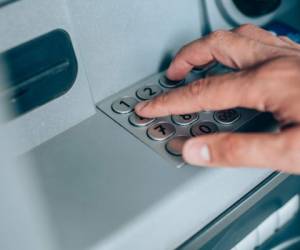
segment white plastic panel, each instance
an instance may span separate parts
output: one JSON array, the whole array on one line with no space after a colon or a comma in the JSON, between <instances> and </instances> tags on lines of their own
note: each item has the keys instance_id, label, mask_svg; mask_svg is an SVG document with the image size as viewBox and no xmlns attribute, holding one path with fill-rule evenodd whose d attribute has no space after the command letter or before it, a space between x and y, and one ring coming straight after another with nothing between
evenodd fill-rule
<instances>
[{"instance_id":1,"label":"white plastic panel","mask_svg":"<svg viewBox=\"0 0 300 250\"><path fill-rule=\"evenodd\" d=\"M164 62L168 62L171 56L184 44L201 36L203 20L201 1L197 0L181 1L183 0L153 0L149 1L133 0L126 0L122 1L116 0L91 0L87 1L77 0L67 0L69 5L78 36L79 43L83 58L84 63L86 67L94 97L97 102L110 95L131 84L148 76L161 71L162 65L166 66Z\"/></svg>"},{"instance_id":2,"label":"white plastic panel","mask_svg":"<svg viewBox=\"0 0 300 250\"><path fill-rule=\"evenodd\" d=\"M85 119L90 116L95 112L94 107L79 51L76 43L69 13L65 1L57 0L46 0L42 1L36 0L23 0L14 2L1 8L0 9L0 32L1 36L0 43L0 50L1 52L25 42L50 31L59 28L65 29L71 36L76 52L79 63L79 70L77 79L71 90L61 97L35 110L5 124L0 127L0 137L2 142L6 142L6 146L9 147L8 142L15 139L19 146L17 150L14 146L6 151L15 154L19 154L28 150L34 147ZM18 131L18 136L16 136L16 131Z\"/></svg>"}]
</instances>

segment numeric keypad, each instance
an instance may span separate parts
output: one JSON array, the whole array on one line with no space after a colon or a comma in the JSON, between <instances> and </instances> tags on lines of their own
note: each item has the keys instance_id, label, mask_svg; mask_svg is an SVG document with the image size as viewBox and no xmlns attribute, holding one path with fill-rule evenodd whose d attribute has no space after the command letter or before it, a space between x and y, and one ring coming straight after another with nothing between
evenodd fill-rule
<instances>
[{"instance_id":1,"label":"numeric keypad","mask_svg":"<svg viewBox=\"0 0 300 250\"><path fill-rule=\"evenodd\" d=\"M213 68L212 66L207 69L193 73L187 76L185 80L179 81L172 81L166 78L165 74L159 74L140 82L109 98L97 104L97 107L118 123L141 141L165 158L173 163L177 166L181 166L183 163L181 156L184 143L191 137L207 135L219 132L229 132L235 130L257 115L257 112L248 110L236 109L213 111L198 112L189 114L173 115L165 117L149 118L137 116L134 111L136 104L140 101L150 100L177 87L187 84L199 79L205 75L205 71L209 70L211 74L225 73L228 69L221 67Z\"/></svg>"}]
</instances>

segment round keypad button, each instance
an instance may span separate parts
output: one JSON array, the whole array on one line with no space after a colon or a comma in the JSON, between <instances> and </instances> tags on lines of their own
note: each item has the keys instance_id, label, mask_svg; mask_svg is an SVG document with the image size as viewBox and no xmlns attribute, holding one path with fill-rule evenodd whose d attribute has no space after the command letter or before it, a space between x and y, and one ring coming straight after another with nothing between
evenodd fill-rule
<instances>
[{"instance_id":1,"label":"round keypad button","mask_svg":"<svg viewBox=\"0 0 300 250\"><path fill-rule=\"evenodd\" d=\"M148 85L150 86L145 86L138 89L136 93L137 97L141 99L142 100L149 100L161 94L164 91L157 85Z\"/></svg>"},{"instance_id":2,"label":"round keypad button","mask_svg":"<svg viewBox=\"0 0 300 250\"><path fill-rule=\"evenodd\" d=\"M184 143L190 138L187 136L178 136L173 138L166 144L166 150L171 154L176 156L180 156L182 155L182 151Z\"/></svg>"},{"instance_id":3,"label":"round keypad button","mask_svg":"<svg viewBox=\"0 0 300 250\"><path fill-rule=\"evenodd\" d=\"M141 117L134 113L132 113L129 117L129 122L133 125L137 127L143 127L148 125L152 123L155 119L153 118L145 118Z\"/></svg>"},{"instance_id":4,"label":"round keypad button","mask_svg":"<svg viewBox=\"0 0 300 250\"><path fill-rule=\"evenodd\" d=\"M132 112L134 109L134 108L138 102L135 98L131 97L122 97L113 102L111 107L113 111L120 114L124 114Z\"/></svg>"},{"instance_id":5,"label":"round keypad button","mask_svg":"<svg viewBox=\"0 0 300 250\"><path fill-rule=\"evenodd\" d=\"M218 127L214 123L207 121L205 122L200 122L193 125L191 129L191 133L193 136L197 136L210 134L218 132Z\"/></svg>"},{"instance_id":6,"label":"round keypad button","mask_svg":"<svg viewBox=\"0 0 300 250\"><path fill-rule=\"evenodd\" d=\"M169 79L165 76L162 76L159 80L160 85L161 85L166 88L175 88L179 86L184 84L185 83L185 79L177 81L174 81Z\"/></svg>"},{"instance_id":7,"label":"round keypad button","mask_svg":"<svg viewBox=\"0 0 300 250\"><path fill-rule=\"evenodd\" d=\"M169 138L176 133L175 125L174 127L172 124L166 122L162 122L160 123L154 124L149 127L147 131L147 135L153 140L158 141L163 141Z\"/></svg>"},{"instance_id":8,"label":"round keypad button","mask_svg":"<svg viewBox=\"0 0 300 250\"><path fill-rule=\"evenodd\" d=\"M198 119L199 115L197 113L193 113L193 114L176 115L172 115L171 120L172 118L172 121L178 125L184 126L189 125L196 121Z\"/></svg>"},{"instance_id":9,"label":"round keypad button","mask_svg":"<svg viewBox=\"0 0 300 250\"><path fill-rule=\"evenodd\" d=\"M229 110L224 110L218 111L214 113L214 119L218 122L225 125L229 125L237 121L240 117L240 113L235 109L227 109Z\"/></svg>"}]
</instances>

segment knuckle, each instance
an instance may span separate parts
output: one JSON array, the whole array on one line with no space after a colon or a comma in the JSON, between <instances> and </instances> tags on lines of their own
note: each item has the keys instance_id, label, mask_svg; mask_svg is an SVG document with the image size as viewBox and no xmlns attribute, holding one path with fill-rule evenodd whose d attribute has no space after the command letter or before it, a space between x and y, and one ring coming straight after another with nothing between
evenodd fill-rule
<instances>
[{"instance_id":1,"label":"knuckle","mask_svg":"<svg viewBox=\"0 0 300 250\"><path fill-rule=\"evenodd\" d=\"M250 72L246 72L245 74L249 81L244 84L243 85L244 92L248 94L247 95L241 96L240 102L243 104L252 106L261 111L265 111L267 110L269 106L268 101L273 101L273 93L272 89L268 84L269 80L268 82L269 75L266 74L269 73L260 69L257 69ZM257 81L257 79L265 79L264 84L261 83L261 81ZM276 90L273 91L277 91L277 88Z\"/></svg>"},{"instance_id":2,"label":"knuckle","mask_svg":"<svg viewBox=\"0 0 300 250\"><path fill-rule=\"evenodd\" d=\"M161 95L154 100L153 104L154 106L158 106L165 105L168 101L168 97L169 93L165 93Z\"/></svg>"},{"instance_id":3,"label":"knuckle","mask_svg":"<svg viewBox=\"0 0 300 250\"><path fill-rule=\"evenodd\" d=\"M186 86L185 92L188 98L201 98L200 96L204 95L203 94L203 93L207 87L208 83L208 80L204 78L205 79L201 79L194 82L193 83Z\"/></svg>"},{"instance_id":4,"label":"knuckle","mask_svg":"<svg viewBox=\"0 0 300 250\"><path fill-rule=\"evenodd\" d=\"M257 29L257 27L255 25L247 23L248 24L244 24L238 27L235 31L238 33L248 33L253 31Z\"/></svg>"},{"instance_id":5,"label":"knuckle","mask_svg":"<svg viewBox=\"0 0 300 250\"><path fill-rule=\"evenodd\" d=\"M223 30L217 30L213 32L208 36L208 37L210 41L219 43L220 42L221 42L228 37L229 33L229 31Z\"/></svg>"},{"instance_id":6,"label":"knuckle","mask_svg":"<svg viewBox=\"0 0 300 250\"><path fill-rule=\"evenodd\" d=\"M285 40L291 40L286 36L282 35L278 35L280 36L276 36L279 38Z\"/></svg>"},{"instance_id":7,"label":"knuckle","mask_svg":"<svg viewBox=\"0 0 300 250\"><path fill-rule=\"evenodd\" d=\"M170 94L172 93L171 91L166 93L165 93L159 96L153 103L153 109L158 110L165 109L166 114L167 113L170 113L169 107L170 101Z\"/></svg>"},{"instance_id":8,"label":"knuckle","mask_svg":"<svg viewBox=\"0 0 300 250\"><path fill-rule=\"evenodd\" d=\"M186 92L188 96L195 97L199 95L199 91L201 84L200 85L198 81L196 82L195 82L191 84L190 84L186 87L186 91L184 92Z\"/></svg>"}]
</instances>

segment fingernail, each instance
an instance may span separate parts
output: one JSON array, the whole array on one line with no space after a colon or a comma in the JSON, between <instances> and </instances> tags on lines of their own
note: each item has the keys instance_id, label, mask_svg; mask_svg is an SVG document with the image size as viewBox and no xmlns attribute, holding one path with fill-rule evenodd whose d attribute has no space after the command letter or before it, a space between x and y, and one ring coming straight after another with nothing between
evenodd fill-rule
<instances>
[{"instance_id":1,"label":"fingernail","mask_svg":"<svg viewBox=\"0 0 300 250\"><path fill-rule=\"evenodd\" d=\"M188 144L184 151L186 161L191 164L206 164L210 162L211 162L211 153L208 145L204 143L199 144L198 142L192 142Z\"/></svg>"},{"instance_id":2,"label":"fingernail","mask_svg":"<svg viewBox=\"0 0 300 250\"><path fill-rule=\"evenodd\" d=\"M209 148L207 144L203 144L205 145L200 146L199 151L201 160L203 160L205 162L209 162L211 161L211 157Z\"/></svg>"},{"instance_id":3,"label":"fingernail","mask_svg":"<svg viewBox=\"0 0 300 250\"><path fill-rule=\"evenodd\" d=\"M150 101L145 101L138 103L135 107L135 111L140 112L141 110L145 108L145 106L147 106L149 102Z\"/></svg>"}]
</instances>

